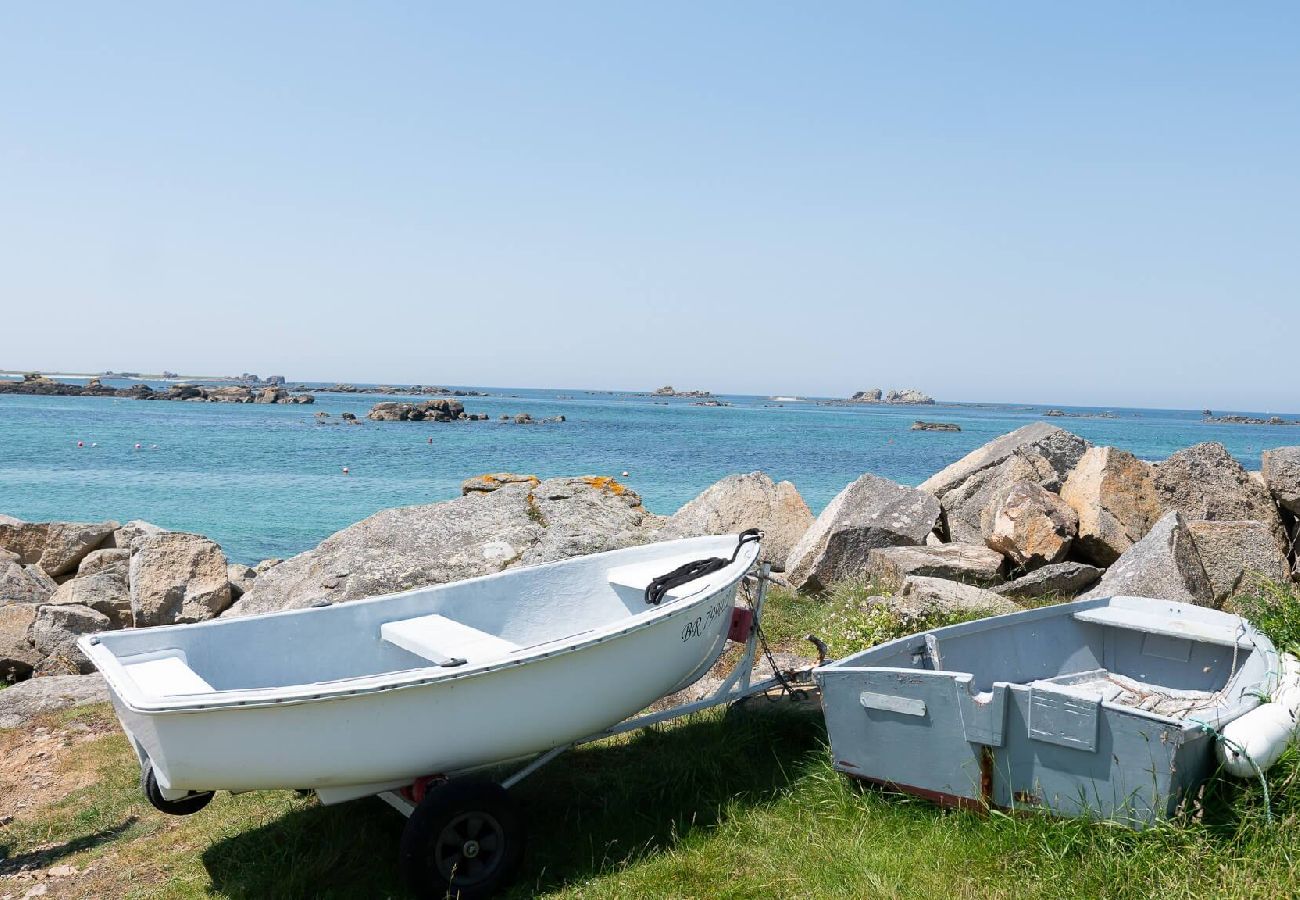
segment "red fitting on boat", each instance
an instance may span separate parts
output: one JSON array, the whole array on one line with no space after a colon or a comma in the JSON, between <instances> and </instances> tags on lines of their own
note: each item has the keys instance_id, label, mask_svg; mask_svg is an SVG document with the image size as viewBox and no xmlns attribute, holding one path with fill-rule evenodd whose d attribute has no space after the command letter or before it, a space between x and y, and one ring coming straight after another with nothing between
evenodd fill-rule
<instances>
[{"instance_id":1,"label":"red fitting on boat","mask_svg":"<svg viewBox=\"0 0 1300 900\"><path fill-rule=\"evenodd\" d=\"M407 800L417 805L423 801L430 787L438 784L446 780L445 775L437 774L419 777L410 785L402 788L400 792Z\"/></svg>"},{"instance_id":2,"label":"red fitting on boat","mask_svg":"<svg viewBox=\"0 0 1300 900\"><path fill-rule=\"evenodd\" d=\"M752 632L754 619L753 610L748 607L733 607L728 639L740 643L746 642Z\"/></svg>"}]
</instances>

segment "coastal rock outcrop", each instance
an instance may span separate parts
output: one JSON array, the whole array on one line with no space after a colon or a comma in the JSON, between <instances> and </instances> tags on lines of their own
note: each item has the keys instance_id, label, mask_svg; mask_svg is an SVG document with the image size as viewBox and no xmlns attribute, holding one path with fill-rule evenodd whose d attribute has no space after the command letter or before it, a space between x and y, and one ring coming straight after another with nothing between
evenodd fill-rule
<instances>
[{"instance_id":1,"label":"coastal rock outcrop","mask_svg":"<svg viewBox=\"0 0 1300 900\"><path fill-rule=\"evenodd\" d=\"M487 473L467 479L462 483L461 490L462 496L476 492L489 493L509 484L525 483L534 486L540 483L540 479L534 475L528 475L506 472Z\"/></svg>"},{"instance_id":2,"label":"coastal rock outcrop","mask_svg":"<svg viewBox=\"0 0 1300 900\"><path fill-rule=\"evenodd\" d=\"M847 402L872 404L879 403L901 405L931 405L935 403L934 399L920 390L912 389L891 389L884 393L879 387L866 390L856 391Z\"/></svg>"},{"instance_id":3,"label":"coastal rock outcrop","mask_svg":"<svg viewBox=\"0 0 1300 900\"><path fill-rule=\"evenodd\" d=\"M142 538L131 557L129 574L131 609L136 626L144 626L198 622L214 617L226 609L232 602L226 557L218 545L203 536L179 532L166 532Z\"/></svg>"},{"instance_id":4,"label":"coastal rock outcrop","mask_svg":"<svg viewBox=\"0 0 1300 900\"><path fill-rule=\"evenodd\" d=\"M80 636L111 630L113 624L105 614L77 604L39 606L29 633L34 648L42 658L35 669L38 674L86 674L93 671L93 666L75 645Z\"/></svg>"},{"instance_id":5,"label":"coastal rock outcrop","mask_svg":"<svg viewBox=\"0 0 1300 900\"><path fill-rule=\"evenodd\" d=\"M132 520L127 522L114 531L112 538L105 546L132 551L139 548L145 540L156 535L167 533L165 528L143 520Z\"/></svg>"},{"instance_id":6,"label":"coastal rock outcrop","mask_svg":"<svg viewBox=\"0 0 1300 900\"><path fill-rule=\"evenodd\" d=\"M1293 516L1300 517L1300 446L1287 446L1263 451L1261 473L1264 482L1278 505Z\"/></svg>"},{"instance_id":7,"label":"coastal rock outcrop","mask_svg":"<svg viewBox=\"0 0 1300 900\"><path fill-rule=\"evenodd\" d=\"M1021 608L1013 601L991 591L975 586L938 578L912 575L906 578L890 605L896 610L915 617L970 615L982 616L1016 612Z\"/></svg>"},{"instance_id":8,"label":"coastal rock outcrop","mask_svg":"<svg viewBox=\"0 0 1300 900\"><path fill-rule=\"evenodd\" d=\"M982 529L987 547L1008 557L1018 568L1030 570L1063 560L1068 552L1077 529L1078 517L1074 510L1057 496L1035 482L1021 480L1000 489L982 513Z\"/></svg>"},{"instance_id":9,"label":"coastal rock outcrop","mask_svg":"<svg viewBox=\"0 0 1300 900\"><path fill-rule=\"evenodd\" d=\"M230 586L232 602L250 589L254 580L258 574L255 569L246 565L237 563L230 563L227 567L227 575Z\"/></svg>"},{"instance_id":10,"label":"coastal rock outcrop","mask_svg":"<svg viewBox=\"0 0 1300 900\"><path fill-rule=\"evenodd\" d=\"M1019 480L1032 481L1050 491L1057 490L1091 444L1071 433L1047 423L1035 422L1000 437L978 448L923 482L919 489L937 497L944 511L949 540L973 543L984 542L982 522L984 511L995 498L999 490Z\"/></svg>"},{"instance_id":11,"label":"coastal rock outcrop","mask_svg":"<svg viewBox=\"0 0 1300 900\"><path fill-rule=\"evenodd\" d=\"M1174 510L1164 515L1144 538L1138 541L1109 568L1097 586L1084 596L1091 597L1127 595L1144 596L1208 606L1214 604L1214 590L1207 575L1193 536L1180 512Z\"/></svg>"},{"instance_id":12,"label":"coastal rock outcrop","mask_svg":"<svg viewBox=\"0 0 1300 900\"><path fill-rule=\"evenodd\" d=\"M13 686L0 692L0 729L17 728L39 715L77 706L108 701L107 687L102 676L96 674L54 676L30 680Z\"/></svg>"},{"instance_id":13,"label":"coastal rock outcrop","mask_svg":"<svg viewBox=\"0 0 1300 900\"><path fill-rule=\"evenodd\" d=\"M83 558L77 569L77 577L107 572L119 575L125 579L128 574L129 566L130 550L126 548L103 548L92 551Z\"/></svg>"},{"instance_id":14,"label":"coastal rock outcrop","mask_svg":"<svg viewBox=\"0 0 1300 900\"><path fill-rule=\"evenodd\" d=\"M1135 543L1147 534L1163 512L1162 502L1157 491L1152 467L1129 452L1110 447L1089 447L1061 486L1060 497L1074 509L1078 517L1078 533L1074 549L1078 556L1100 566L1110 565Z\"/></svg>"},{"instance_id":15,"label":"coastal rock outcrop","mask_svg":"<svg viewBox=\"0 0 1300 900\"><path fill-rule=\"evenodd\" d=\"M922 544L935 527L940 515L940 505L930 494L865 473L836 496L792 549L786 565L788 580L798 589L814 591L824 589L838 581L865 576L870 551L879 547Z\"/></svg>"},{"instance_id":16,"label":"coastal rock outcrop","mask_svg":"<svg viewBox=\"0 0 1300 900\"><path fill-rule=\"evenodd\" d=\"M1177 452L1155 466L1155 485L1162 504L1169 509L1176 509L1189 519L1220 520L1251 520L1264 522L1282 539L1284 534L1278 510L1268 490L1250 477L1244 467L1233 458L1222 444L1208 441Z\"/></svg>"},{"instance_id":17,"label":"coastal rock outcrop","mask_svg":"<svg viewBox=\"0 0 1300 900\"><path fill-rule=\"evenodd\" d=\"M961 432L960 426L954 423L948 423L928 422L920 420L915 420L909 430L918 431Z\"/></svg>"},{"instance_id":18,"label":"coastal rock outcrop","mask_svg":"<svg viewBox=\"0 0 1300 900\"><path fill-rule=\"evenodd\" d=\"M20 522L14 523L0 523L0 549L5 549L17 554L24 565L39 565L44 572L52 577L58 577L75 571L82 558L102 544L119 527L118 522L95 523L49 522L37 523Z\"/></svg>"},{"instance_id":19,"label":"coastal rock outcrop","mask_svg":"<svg viewBox=\"0 0 1300 900\"><path fill-rule=\"evenodd\" d=\"M506 484L491 492L475 492L441 503L384 510L329 537L317 547L259 574L251 588L225 615L244 615L346 601L496 572L515 565L539 563L645 543L663 522L645 510L637 494L611 478L549 478L535 485L527 482Z\"/></svg>"},{"instance_id":20,"label":"coastal rock outcrop","mask_svg":"<svg viewBox=\"0 0 1300 900\"><path fill-rule=\"evenodd\" d=\"M982 545L957 543L951 543L934 546L900 546L871 549L868 558L868 574L876 585L888 590L897 590L908 576L934 577L978 585L996 584L1002 580L1001 572L1004 562L1002 555Z\"/></svg>"},{"instance_id":21,"label":"coastal rock outcrop","mask_svg":"<svg viewBox=\"0 0 1300 900\"><path fill-rule=\"evenodd\" d=\"M683 506L669 518L657 538L664 540L696 536L737 532L750 526L764 530L763 558L783 563L799 540L814 522L812 513L794 485L788 481L776 483L765 473L756 471L746 474L731 475L717 482Z\"/></svg>"},{"instance_id":22,"label":"coastal rock outcrop","mask_svg":"<svg viewBox=\"0 0 1300 900\"><path fill-rule=\"evenodd\" d=\"M885 396L885 403L890 404L923 405L934 404L934 399L923 392L912 388L900 389L890 389Z\"/></svg>"},{"instance_id":23,"label":"coastal rock outcrop","mask_svg":"<svg viewBox=\"0 0 1300 900\"><path fill-rule=\"evenodd\" d=\"M1069 561L1043 566L1005 584L992 588L995 593L1018 599L1032 599L1048 597L1071 598L1097 582L1103 575L1104 569L1084 563Z\"/></svg>"},{"instance_id":24,"label":"coastal rock outcrop","mask_svg":"<svg viewBox=\"0 0 1300 900\"><path fill-rule=\"evenodd\" d=\"M451 422L461 420L476 421L489 419L486 414L467 414L461 401L446 398L442 398L418 403L408 403L389 401L376 403L367 414L366 418L377 421L413 421Z\"/></svg>"},{"instance_id":25,"label":"coastal rock outcrop","mask_svg":"<svg viewBox=\"0 0 1300 900\"><path fill-rule=\"evenodd\" d=\"M1216 605L1221 605L1228 598L1258 587L1261 580L1284 582L1290 575L1290 566L1276 534L1266 523L1255 521L1220 521L1192 520L1187 523L1213 591Z\"/></svg>"},{"instance_id":26,"label":"coastal rock outcrop","mask_svg":"<svg viewBox=\"0 0 1300 900\"><path fill-rule=\"evenodd\" d=\"M699 390L677 391L670 385L665 385L653 391L650 396L685 398L700 399L712 397L712 392L704 390Z\"/></svg>"},{"instance_id":27,"label":"coastal rock outcrop","mask_svg":"<svg viewBox=\"0 0 1300 900\"><path fill-rule=\"evenodd\" d=\"M130 591L126 575L113 571L100 571L86 575L79 575L61 584L46 602L52 605L77 605L92 609L108 617L111 627L115 629L132 626L133 622Z\"/></svg>"},{"instance_id":28,"label":"coastal rock outcrop","mask_svg":"<svg viewBox=\"0 0 1300 900\"><path fill-rule=\"evenodd\" d=\"M19 561L19 557L15 554L0 550L0 607L13 603L33 603L42 602L49 597L56 587L55 582L36 566L23 566Z\"/></svg>"},{"instance_id":29,"label":"coastal rock outcrop","mask_svg":"<svg viewBox=\"0 0 1300 900\"><path fill-rule=\"evenodd\" d=\"M42 658L29 641L29 631L35 620L38 605L34 603L12 603L0 606L0 682L13 682L26 678Z\"/></svg>"}]
</instances>

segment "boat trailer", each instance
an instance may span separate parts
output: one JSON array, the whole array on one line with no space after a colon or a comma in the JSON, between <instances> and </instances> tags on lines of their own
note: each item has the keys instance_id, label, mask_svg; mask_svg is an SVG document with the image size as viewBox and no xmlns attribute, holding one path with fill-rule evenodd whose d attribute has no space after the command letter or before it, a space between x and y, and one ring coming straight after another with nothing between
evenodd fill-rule
<instances>
[{"instance_id":1,"label":"boat trailer","mask_svg":"<svg viewBox=\"0 0 1300 900\"><path fill-rule=\"evenodd\" d=\"M447 895L469 900L491 896L510 881L522 861L526 836L522 820L508 791L567 751L583 745L652 726L715 707L738 703L778 688L793 699L800 699L816 689L811 668L782 673L768 648L760 627L762 612L774 568L765 561L745 576L741 589L752 579L755 585L748 607L733 605L730 640L744 644L743 653L718 687L707 697L636 716L572 742L543 751L507 777L497 780L478 775L484 768L428 775L401 789L381 792L378 796L408 819L401 841L401 874L418 897L440 898ZM753 668L761 651L774 669L772 677L753 682ZM810 634L809 639L818 649L819 665L826 662L825 645Z\"/></svg>"}]
</instances>

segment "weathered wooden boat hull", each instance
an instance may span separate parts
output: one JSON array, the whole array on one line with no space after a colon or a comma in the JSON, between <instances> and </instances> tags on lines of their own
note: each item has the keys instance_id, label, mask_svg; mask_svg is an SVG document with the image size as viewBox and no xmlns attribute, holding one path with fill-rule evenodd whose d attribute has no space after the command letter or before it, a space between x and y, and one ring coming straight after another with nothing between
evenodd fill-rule
<instances>
[{"instance_id":1,"label":"weathered wooden boat hull","mask_svg":"<svg viewBox=\"0 0 1300 900\"><path fill-rule=\"evenodd\" d=\"M1060 815L1101 817L1140 827L1167 817L1215 771L1214 736L1201 723L1217 729L1253 708L1278 671L1278 658L1270 642L1238 617L1197 607L1139 598L1105 598L1023 612L942 628L870 649L816 670L836 768L843 772L954 806L1043 809Z\"/></svg>"}]
</instances>

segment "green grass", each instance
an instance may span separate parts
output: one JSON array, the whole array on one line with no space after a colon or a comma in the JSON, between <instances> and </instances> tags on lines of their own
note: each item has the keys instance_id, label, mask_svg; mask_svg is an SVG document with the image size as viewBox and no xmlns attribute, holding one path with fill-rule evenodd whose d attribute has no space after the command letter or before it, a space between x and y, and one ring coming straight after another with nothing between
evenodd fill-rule
<instances>
[{"instance_id":1,"label":"green grass","mask_svg":"<svg viewBox=\"0 0 1300 900\"><path fill-rule=\"evenodd\" d=\"M944 811L925 802L856 785L831 770L820 715L792 704L753 701L744 708L716 711L567 754L515 789L532 822L526 870L511 896L541 895L571 898L660 897L1295 897L1300 881L1300 760L1293 752L1269 774L1275 824L1266 827L1259 784L1217 781L1199 808L1184 820L1138 833L1110 825L1043 817ZM109 733L70 747L64 760L82 784L64 799L0 830L0 873L25 862L47 866L63 861L91 871L66 896L189 897L378 897L403 895L394 870L401 818L377 800L327 807L285 792L219 796L202 814L174 820L152 811L139 796L135 761L121 734ZM870 611L870 588L848 586L815 601L774 593L766 627L772 641L786 646L815 631L840 654L896 628ZM1259 597L1260 624L1284 645L1300 634L1300 595L1280 586ZM60 716L58 727L111 720L105 707ZM26 888L0 879L0 895Z\"/></svg>"}]
</instances>

